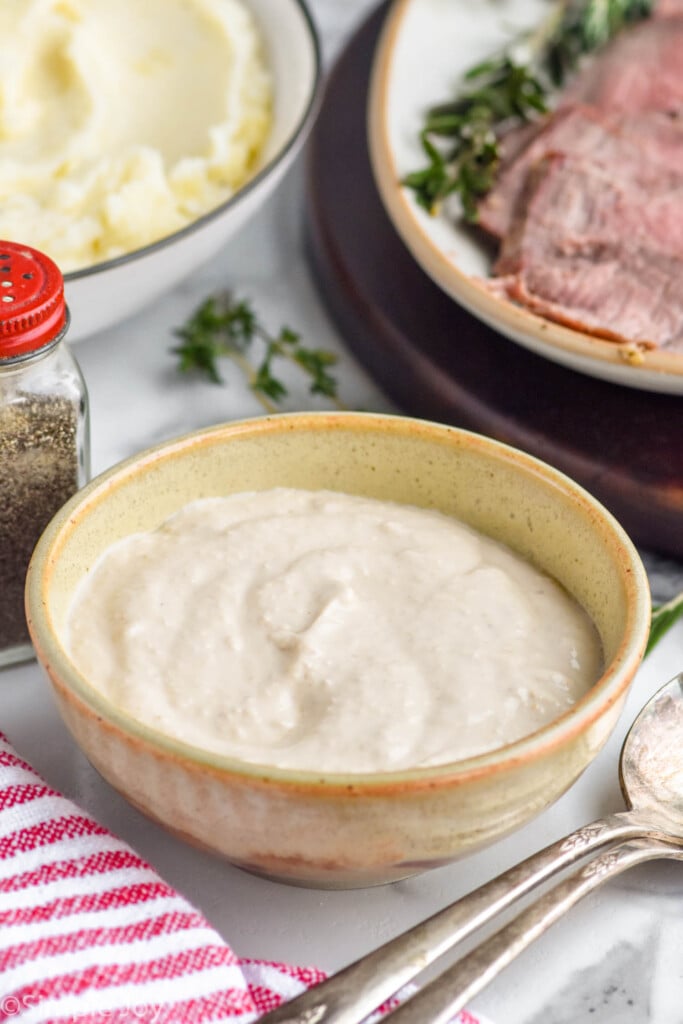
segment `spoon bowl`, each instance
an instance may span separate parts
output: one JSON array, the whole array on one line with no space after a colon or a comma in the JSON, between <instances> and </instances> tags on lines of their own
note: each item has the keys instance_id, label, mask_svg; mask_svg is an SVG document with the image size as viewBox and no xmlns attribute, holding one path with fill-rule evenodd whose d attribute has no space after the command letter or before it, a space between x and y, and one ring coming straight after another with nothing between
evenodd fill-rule
<instances>
[{"instance_id":1,"label":"spoon bowl","mask_svg":"<svg viewBox=\"0 0 683 1024\"><path fill-rule=\"evenodd\" d=\"M675 677L658 690L636 717L625 739L620 756L619 777L622 792L629 810L652 818L653 825L657 824L679 838L683 836L683 673Z\"/></svg>"}]
</instances>

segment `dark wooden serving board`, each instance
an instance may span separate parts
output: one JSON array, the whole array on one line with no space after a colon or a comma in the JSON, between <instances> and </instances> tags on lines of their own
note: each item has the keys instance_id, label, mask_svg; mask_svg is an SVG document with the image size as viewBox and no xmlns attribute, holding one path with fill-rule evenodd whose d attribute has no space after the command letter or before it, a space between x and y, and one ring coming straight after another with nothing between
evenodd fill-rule
<instances>
[{"instance_id":1,"label":"dark wooden serving board","mask_svg":"<svg viewBox=\"0 0 683 1024\"><path fill-rule=\"evenodd\" d=\"M307 217L310 257L321 291L350 348L388 394L407 413L473 429L526 450L566 472L600 499L619 519L637 544L674 557L683 557L683 397L650 393L604 382L557 365L504 338L465 311L433 284L408 252L386 215L373 181L366 144L366 105L369 74L374 50L387 5L383 4L357 32L331 71L308 152Z\"/></svg>"}]
</instances>

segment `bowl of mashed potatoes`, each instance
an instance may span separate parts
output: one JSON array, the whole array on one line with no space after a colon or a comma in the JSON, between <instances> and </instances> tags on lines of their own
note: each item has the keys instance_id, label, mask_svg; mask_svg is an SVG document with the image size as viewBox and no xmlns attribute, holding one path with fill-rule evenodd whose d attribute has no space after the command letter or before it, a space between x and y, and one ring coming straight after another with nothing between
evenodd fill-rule
<instances>
[{"instance_id":1,"label":"bowl of mashed potatoes","mask_svg":"<svg viewBox=\"0 0 683 1024\"><path fill-rule=\"evenodd\" d=\"M249 870L292 883L332 887L359 886L391 881L449 862L521 826L560 796L598 753L615 724L647 641L650 603L647 579L637 552L615 519L573 481L533 458L475 434L406 417L316 413L277 416L213 427L148 450L108 471L79 492L51 522L36 548L26 582L30 634L67 726L96 769L134 805L175 833Z\"/></svg>"},{"instance_id":2,"label":"bowl of mashed potatoes","mask_svg":"<svg viewBox=\"0 0 683 1024\"><path fill-rule=\"evenodd\" d=\"M313 116L320 78L320 56L316 30L303 0L120 0L28 0L20 4L5 4L0 11L0 52L4 70L0 110L0 237L27 243L51 256L65 275L66 293L72 315L71 340L77 340L121 320L172 287L218 251L263 203L296 154Z\"/></svg>"}]
</instances>

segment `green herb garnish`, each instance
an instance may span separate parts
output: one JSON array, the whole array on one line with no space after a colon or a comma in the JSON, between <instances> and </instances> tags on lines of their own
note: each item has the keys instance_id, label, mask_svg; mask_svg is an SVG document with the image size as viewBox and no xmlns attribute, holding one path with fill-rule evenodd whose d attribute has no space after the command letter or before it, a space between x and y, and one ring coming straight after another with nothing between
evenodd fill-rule
<instances>
[{"instance_id":1,"label":"green herb garnish","mask_svg":"<svg viewBox=\"0 0 683 1024\"><path fill-rule=\"evenodd\" d=\"M507 51L473 67L465 74L462 92L455 100L433 108L428 112L420 138L428 162L423 168L406 176L402 183L413 190L420 205L434 214L444 199L455 193L459 194L465 219L470 222L477 222L477 201L489 191L496 179L500 160L498 134L502 128L530 121L547 110L549 94L562 84L583 56L600 48L629 23L648 17L652 12L653 0L563 0L540 30L524 38L529 54L527 62L516 59Z\"/></svg>"},{"instance_id":2,"label":"green herb garnish","mask_svg":"<svg viewBox=\"0 0 683 1024\"><path fill-rule=\"evenodd\" d=\"M661 639L678 620L683 618L683 592L664 604L653 606L649 638L645 653L646 657Z\"/></svg>"},{"instance_id":3,"label":"green herb garnish","mask_svg":"<svg viewBox=\"0 0 683 1024\"><path fill-rule=\"evenodd\" d=\"M232 359L247 376L250 386L269 411L288 394L287 388L273 368L278 360L285 359L299 367L308 378L310 393L337 399L337 384L329 369L337 362L337 356L326 350L306 347L298 333L285 326L275 335L271 334L258 319L250 303L245 300L235 301L230 293L220 293L206 299L194 312L184 325L174 332L183 342L171 350L179 356L179 368L181 372L199 371L216 383L222 382L218 367L219 358L226 357ZM250 362L248 357L257 347L261 358L255 363Z\"/></svg>"}]
</instances>

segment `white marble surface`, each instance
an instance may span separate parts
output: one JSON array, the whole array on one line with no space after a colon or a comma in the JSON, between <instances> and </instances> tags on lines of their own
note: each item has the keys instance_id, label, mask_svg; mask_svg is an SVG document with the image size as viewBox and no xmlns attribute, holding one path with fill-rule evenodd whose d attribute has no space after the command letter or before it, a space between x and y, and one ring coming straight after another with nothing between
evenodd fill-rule
<instances>
[{"instance_id":1,"label":"white marble surface","mask_svg":"<svg viewBox=\"0 0 683 1024\"><path fill-rule=\"evenodd\" d=\"M595 763L564 798L521 832L458 864L412 880L363 892L325 892L291 888L252 877L174 840L125 804L96 774L71 741L56 712L40 669L32 662L0 673L0 727L45 777L122 836L206 913L239 954L314 963L333 971L573 827L623 805L617 781L617 754L629 720L656 687L683 667L683 625L667 637L639 671L621 725ZM285 322L302 331L307 340L340 352L340 391L347 405L378 410L392 407L352 359L318 299L302 247L302 182L299 162L271 202L213 265L193 275L174 294L121 327L79 344L77 351L91 395L95 472L147 445L211 422L259 414L260 408L236 370L226 369L226 385L219 387L179 377L171 354L172 330L211 289L228 286L251 298L260 313L274 328ZM595 894L524 955L473 1003L497 1024L680 1024L683 1020L683 868L679 865L658 865L634 871ZM373 6L370 0L311 0L329 61L357 21ZM654 593L661 598L683 587L683 567L648 557ZM293 388L286 408L295 409L311 405L304 388Z\"/></svg>"}]
</instances>

